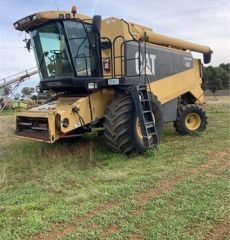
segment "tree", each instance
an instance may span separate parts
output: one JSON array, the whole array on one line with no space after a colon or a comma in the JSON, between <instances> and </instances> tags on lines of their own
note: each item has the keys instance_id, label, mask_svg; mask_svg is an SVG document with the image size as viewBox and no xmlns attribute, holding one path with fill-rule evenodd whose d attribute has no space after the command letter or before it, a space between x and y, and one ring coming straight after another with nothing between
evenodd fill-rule
<instances>
[{"instance_id":1,"label":"tree","mask_svg":"<svg viewBox=\"0 0 230 240\"><path fill-rule=\"evenodd\" d=\"M28 87L24 87L22 90L22 95L26 97L30 97L32 94L33 92L34 94L35 90L32 86L32 88Z\"/></svg>"},{"instance_id":2,"label":"tree","mask_svg":"<svg viewBox=\"0 0 230 240\"><path fill-rule=\"evenodd\" d=\"M227 89L229 88L230 74L230 64L223 64L225 63L221 64L217 67L210 66L206 67L203 68L203 71L204 85L206 89L210 89L215 86L218 89Z\"/></svg>"},{"instance_id":3,"label":"tree","mask_svg":"<svg viewBox=\"0 0 230 240\"><path fill-rule=\"evenodd\" d=\"M222 63L224 64L220 64L219 66L222 70L222 84L224 89L229 89L230 77L230 63L226 64Z\"/></svg>"},{"instance_id":4,"label":"tree","mask_svg":"<svg viewBox=\"0 0 230 240\"><path fill-rule=\"evenodd\" d=\"M226 64L223 63L218 66L222 68L229 73L230 71L230 63Z\"/></svg>"}]
</instances>

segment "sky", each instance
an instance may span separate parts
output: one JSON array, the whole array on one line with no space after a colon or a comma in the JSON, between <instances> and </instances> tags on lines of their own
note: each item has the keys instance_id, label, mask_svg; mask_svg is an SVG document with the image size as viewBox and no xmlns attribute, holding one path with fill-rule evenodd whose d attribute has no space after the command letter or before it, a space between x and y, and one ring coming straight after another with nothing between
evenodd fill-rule
<instances>
[{"instance_id":1,"label":"sky","mask_svg":"<svg viewBox=\"0 0 230 240\"><path fill-rule=\"evenodd\" d=\"M35 66L35 62L33 52L29 53L24 47L25 43L21 40L25 39L25 34L15 30L12 24L16 21L35 12L53 10L57 10L56 4L60 10L70 10L73 5L77 5L78 12L89 16L100 15L104 18L111 17L123 18L128 21L134 22L151 28L158 33L175 37L209 46L214 52L212 61L212 65L216 66L222 63L230 62L230 0L141 0L127 0L123 1L107 0L18 0L0 0L0 79ZM30 81L26 81L20 88L27 86L35 87L40 76L36 75ZM201 55L194 54L194 56L202 58Z\"/></svg>"}]
</instances>

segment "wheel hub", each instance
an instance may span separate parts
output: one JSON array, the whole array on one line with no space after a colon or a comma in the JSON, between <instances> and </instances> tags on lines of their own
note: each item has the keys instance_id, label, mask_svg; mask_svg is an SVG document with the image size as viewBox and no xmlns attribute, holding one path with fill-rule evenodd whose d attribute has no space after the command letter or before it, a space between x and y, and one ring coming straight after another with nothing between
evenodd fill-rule
<instances>
[{"instance_id":1,"label":"wheel hub","mask_svg":"<svg viewBox=\"0 0 230 240\"><path fill-rule=\"evenodd\" d=\"M186 127L190 130L194 130L193 131L198 129L199 128L201 124L201 120L200 116L196 113L191 113L187 115L185 119L185 123Z\"/></svg>"}]
</instances>

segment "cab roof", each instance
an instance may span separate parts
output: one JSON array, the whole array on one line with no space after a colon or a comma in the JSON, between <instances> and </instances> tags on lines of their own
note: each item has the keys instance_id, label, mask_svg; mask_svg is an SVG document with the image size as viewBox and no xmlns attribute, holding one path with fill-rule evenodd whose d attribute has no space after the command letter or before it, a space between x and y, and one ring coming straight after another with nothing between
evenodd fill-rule
<instances>
[{"instance_id":1,"label":"cab roof","mask_svg":"<svg viewBox=\"0 0 230 240\"><path fill-rule=\"evenodd\" d=\"M35 13L33 14L28 16L21 19L14 23L14 26L16 30L23 31L29 31L30 29L48 22L53 20L68 19L79 19L86 22L92 22L92 18L91 17L76 13L76 14L71 13L73 12L67 11L47 11L43 12Z\"/></svg>"}]
</instances>

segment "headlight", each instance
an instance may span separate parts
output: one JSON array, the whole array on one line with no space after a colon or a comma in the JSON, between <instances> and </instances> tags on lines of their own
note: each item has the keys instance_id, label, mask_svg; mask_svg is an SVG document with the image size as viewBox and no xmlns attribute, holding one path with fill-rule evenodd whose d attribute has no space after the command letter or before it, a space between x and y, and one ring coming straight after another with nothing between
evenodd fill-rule
<instances>
[{"instance_id":1,"label":"headlight","mask_svg":"<svg viewBox=\"0 0 230 240\"><path fill-rule=\"evenodd\" d=\"M37 20L37 16L35 15L33 15L32 18L32 20Z\"/></svg>"},{"instance_id":2,"label":"headlight","mask_svg":"<svg viewBox=\"0 0 230 240\"><path fill-rule=\"evenodd\" d=\"M19 26L18 22L17 24L16 22L14 25L15 28L18 28Z\"/></svg>"}]
</instances>

